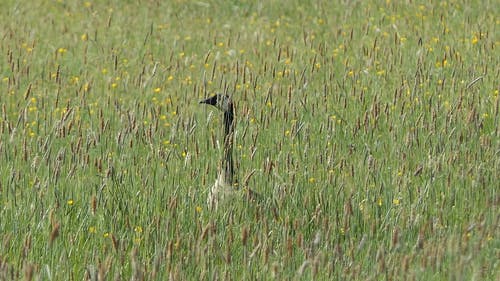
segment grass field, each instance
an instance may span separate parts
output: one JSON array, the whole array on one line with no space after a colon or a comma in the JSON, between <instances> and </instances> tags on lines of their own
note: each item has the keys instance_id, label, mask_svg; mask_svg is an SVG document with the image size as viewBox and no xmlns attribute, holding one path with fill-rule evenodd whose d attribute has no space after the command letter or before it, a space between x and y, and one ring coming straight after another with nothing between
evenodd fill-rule
<instances>
[{"instance_id":1,"label":"grass field","mask_svg":"<svg viewBox=\"0 0 500 281\"><path fill-rule=\"evenodd\" d=\"M364 1L182 1L4 1L0 10L0 109L0 280L273 280L500 280L500 134L499 127L500 51L500 8L496 1ZM239 183L255 169L247 183L265 199L256 204L239 195L212 212L206 205L207 192L215 179L221 154L222 114L197 101L216 92L232 93L236 106L235 156Z\"/></svg>"}]
</instances>

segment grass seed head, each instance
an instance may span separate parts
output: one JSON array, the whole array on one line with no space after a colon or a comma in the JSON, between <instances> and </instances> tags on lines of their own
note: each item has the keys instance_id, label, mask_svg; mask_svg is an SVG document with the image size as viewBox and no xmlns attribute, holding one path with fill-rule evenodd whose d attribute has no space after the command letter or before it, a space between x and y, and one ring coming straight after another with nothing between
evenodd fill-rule
<instances>
[{"instance_id":1,"label":"grass seed head","mask_svg":"<svg viewBox=\"0 0 500 281\"><path fill-rule=\"evenodd\" d=\"M54 222L52 226L52 229L49 236L49 246L52 246L55 240L59 235L60 224L58 222Z\"/></svg>"}]
</instances>

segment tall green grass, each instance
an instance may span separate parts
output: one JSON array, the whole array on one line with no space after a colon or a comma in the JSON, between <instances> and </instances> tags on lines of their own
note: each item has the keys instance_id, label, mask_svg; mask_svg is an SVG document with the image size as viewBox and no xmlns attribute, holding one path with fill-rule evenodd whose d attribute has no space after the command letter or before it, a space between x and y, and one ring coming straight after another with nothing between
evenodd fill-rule
<instances>
[{"instance_id":1,"label":"tall green grass","mask_svg":"<svg viewBox=\"0 0 500 281\"><path fill-rule=\"evenodd\" d=\"M52 280L113 279L159 280L216 279L239 280L498 280L499 276L499 175L500 168L499 111L499 8L494 1L385 2L319 1L229 1L145 1L83 1L62 1L5 2L1 10L0 49L1 53L0 84L0 279ZM221 155L221 113L198 104L198 100L216 92L232 93L237 109L235 144L239 185L247 184L262 195L260 203L248 202L242 193L214 211L206 207L207 192L216 178L218 160Z\"/></svg>"}]
</instances>

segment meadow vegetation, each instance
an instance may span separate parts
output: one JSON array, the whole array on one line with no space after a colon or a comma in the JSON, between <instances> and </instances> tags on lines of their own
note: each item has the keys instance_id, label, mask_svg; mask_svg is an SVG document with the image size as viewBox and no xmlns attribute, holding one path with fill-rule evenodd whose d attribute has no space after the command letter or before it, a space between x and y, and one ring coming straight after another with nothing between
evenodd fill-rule
<instances>
[{"instance_id":1,"label":"meadow vegetation","mask_svg":"<svg viewBox=\"0 0 500 281\"><path fill-rule=\"evenodd\" d=\"M0 12L0 279L51 280L219 280L498 280L500 276L499 203L500 141L499 137L500 13L497 1L221 1L6 1ZM221 156L222 114L197 102L216 92L231 93L236 104L235 154L239 183L245 182L265 199L255 203L237 197L214 211L206 207L207 191L216 178L218 160Z\"/></svg>"}]
</instances>

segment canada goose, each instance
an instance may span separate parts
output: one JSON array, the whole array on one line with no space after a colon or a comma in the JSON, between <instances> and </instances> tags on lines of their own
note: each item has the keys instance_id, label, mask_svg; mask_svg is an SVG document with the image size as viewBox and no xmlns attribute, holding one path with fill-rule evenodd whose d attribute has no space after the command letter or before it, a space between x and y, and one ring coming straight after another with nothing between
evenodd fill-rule
<instances>
[{"instance_id":1,"label":"canada goose","mask_svg":"<svg viewBox=\"0 0 500 281\"><path fill-rule=\"evenodd\" d=\"M211 188L207 199L207 203L210 209L216 209L219 202L225 197L237 190L234 184L234 174L233 157L232 153L233 149L234 127L234 109L232 99L227 95L221 94L217 94L206 99L200 101L200 104L206 104L211 105L223 111L224 133L224 149L221 164L218 169L218 175L214 184ZM258 195L257 193L245 187L249 199L255 199ZM245 186L249 179L253 172L251 172L245 181Z\"/></svg>"}]
</instances>

